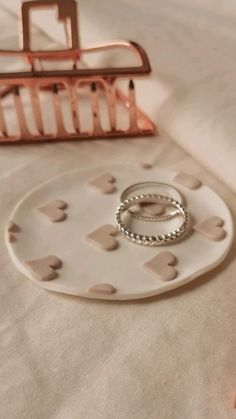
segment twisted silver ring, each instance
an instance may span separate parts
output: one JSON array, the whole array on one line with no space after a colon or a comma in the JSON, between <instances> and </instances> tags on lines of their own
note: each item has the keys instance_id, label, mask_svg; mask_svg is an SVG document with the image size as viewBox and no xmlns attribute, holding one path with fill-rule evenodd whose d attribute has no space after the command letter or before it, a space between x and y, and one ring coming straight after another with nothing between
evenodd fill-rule
<instances>
[{"instance_id":1,"label":"twisted silver ring","mask_svg":"<svg viewBox=\"0 0 236 419\"><path fill-rule=\"evenodd\" d=\"M160 246L172 243L180 239L187 233L189 225L189 215L185 207L177 201L169 197L157 194L143 194L131 197L120 204L116 211L116 221L119 231L128 239L135 243L143 245L152 246ZM183 221L179 228L176 229L169 233L165 234L144 235L135 232L126 226L122 219L122 217L131 205L137 204L140 202L149 200L154 202L159 201L165 204L173 207L177 210L179 215L182 215Z\"/></svg>"}]
</instances>

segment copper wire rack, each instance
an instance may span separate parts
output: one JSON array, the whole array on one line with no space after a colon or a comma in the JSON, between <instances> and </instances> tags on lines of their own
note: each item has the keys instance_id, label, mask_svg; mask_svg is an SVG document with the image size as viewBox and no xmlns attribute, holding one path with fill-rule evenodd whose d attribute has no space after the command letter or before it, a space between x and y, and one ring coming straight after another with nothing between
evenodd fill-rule
<instances>
[{"instance_id":1,"label":"copper wire rack","mask_svg":"<svg viewBox=\"0 0 236 419\"><path fill-rule=\"evenodd\" d=\"M20 49L15 51L9 50L0 50L0 56L10 57L24 64L24 70L0 73L0 144L7 143L16 143L95 138L132 137L137 136L154 135L155 127L153 123L137 105L136 91L133 79L149 75L151 71L149 60L146 53L142 47L136 43L127 41L112 42L86 48L80 48L77 6L77 2L73 0L38 0L22 2L21 12ZM64 24L66 33L66 48L58 50L34 50L30 47L32 42L31 17L31 11L46 8L55 8L58 20ZM104 52L114 52L118 49L130 53L137 63L133 66L91 66L85 65L85 57ZM44 101L46 96L47 105L51 102L51 111L50 118L45 113ZM11 113L14 123L7 116L9 108L11 102ZM67 63L67 67L62 69L57 62ZM84 117L84 105L85 101L88 115ZM118 117L123 112L125 122L122 127L122 118ZM126 85L126 91L118 86L122 83ZM50 63L50 69L45 68L45 63ZM84 126L84 120L89 120L88 124ZM69 126L65 119L71 121ZM67 107L65 113L65 102ZM46 121L47 116L50 122Z\"/></svg>"}]
</instances>

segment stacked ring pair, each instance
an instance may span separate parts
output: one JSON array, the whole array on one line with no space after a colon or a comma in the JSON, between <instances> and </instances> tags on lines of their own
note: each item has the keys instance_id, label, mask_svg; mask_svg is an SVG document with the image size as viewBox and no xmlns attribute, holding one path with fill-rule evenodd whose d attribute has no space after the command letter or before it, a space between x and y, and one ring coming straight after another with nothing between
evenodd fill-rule
<instances>
[{"instance_id":1,"label":"stacked ring pair","mask_svg":"<svg viewBox=\"0 0 236 419\"><path fill-rule=\"evenodd\" d=\"M189 215L187 210L183 204L183 198L179 191L173 187L167 184L158 182L142 182L129 187L121 194L121 203L116 211L116 221L119 231L128 239L135 243L148 246L160 246L173 243L183 238L189 230ZM145 221L155 221L157 222L169 220L177 216L182 216L182 222L179 227L168 233L147 235L137 233L128 227L127 226L124 220L124 214L128 212L133 217ZM173 208L173 210L163 215L158 215L154 217L143 216L143 215L133 213L130 209L134 205L143 203L156 203ZM148 187L154 187L158 189L159 193L141 193L140 195L130 196L131 193L138 190L147 188ZM164 195L159 192L167 191L168 195Z\"/></svg>"}]
</instances>

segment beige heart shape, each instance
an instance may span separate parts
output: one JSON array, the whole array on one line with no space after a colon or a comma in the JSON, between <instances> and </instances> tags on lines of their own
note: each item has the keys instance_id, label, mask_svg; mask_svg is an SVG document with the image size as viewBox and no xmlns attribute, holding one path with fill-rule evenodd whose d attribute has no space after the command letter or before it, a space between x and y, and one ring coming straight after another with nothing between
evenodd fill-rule
<instances>
[{"instance_id":1,"label":"beige heart shape","mask_svg":"<svg viewBox=\"0 0 236 419\"><path fill-rule=\"evenodd\" d=\"M116 191L116 188L114 184L115 180L115 178L111 175L107 173L102 175L101 175L90 181L89 181L87 185L91 188L100 193L104 194L108 194L112 193Z\"/></svg>"},{"instance_id":2,"label":"beige heart shape","mask_svg":"<svg viewBox=\"0 0 236 419\"><path fill-rule=\"evenodd\" d=\"M10 243L12 243L16 241L15 233L18 233L20 231L20 227L14 222L11 220L10 220L7 228L8 234L8 239Z\"/></svg>"},{"instance_id":3,"label":"beige heart shape","mask_svg":"<svg viewBox=\"0 0 236 419\"><path fill-rule=\"evenodd\" d=\"M145 203L145 202L141 204L136 204L129 207L129 212L133 213L131 214L147 215L154 216L161 215L165 212L165 208L163 205L151 203Z\"/></svg>"},{"instance_id":4,"label":"beige heart shape","mask_svg":"<svg viewBox=\"0 0 236 419\"><path fill-rule=\"evenodd\" d=\"M151 163L145 162L141 162L141 167L146 170L149 170L153 168L153 164Z\"/></svg>"},{"instance_id":5,"label":"beige heart shape","mask_svg":"<svg viewBox=\"0 0 236 419\"><path fill-rule=\"evenodd\" d=\"M40 215L52 222L60 222L65 220L67 216L67 215L64 210L67 208L67 203L62 200L58 199L59 200L55 200L40 208L36 210Z\"/></svg>"},{"instance_id":6,"label":"beige heart shape","mask_svg":"<svg viewBox=\"0 0 236 419\"><path fill-rule=\"evenodd\" d=\"M89 293L96 293L108 295L113 294L116 292L116 288L114 288L111 284L105 283L99 283L101 284L96 284L89 289Z\"/></svg>"},{"instance_id":7,"label":"beige heart shape","mask_svg":"<svg viewBox=\"0 0 236 419\"><path fill-rule=\"evenodd\" d=\"M181 172L175 176L174 181L187 188L193 190L197 189L202 185L201 181L194 176L191 175L186 173Z\"/></svg>"},{"instance_id":8,"label":"beige heart shape","mask_svg":"<svg viewBox=\"0 0 236 419\"><path fill-rule=\"evenodd\" d=\"M118 233L117 227L113 225L108 224L102 226L98 228L94 231L90 233L86 236L86 240L95 246L103 250L107 251L111 251L117 248L118 246L118 242L114 236Z\"/></svg>"},{"instance_id":9,"label":"beige heart shape","mask_svg":"<svg viewBox=\"0 0 236 419\"><path fill-rule=\"evenodd\" d=\"M163 251L148 261L143 265L144 269L149 272L156 278L163 281L169 281L175 279L177 275L177 271L176 270L173 266L177 263L177 258L171 253L167 251Z\"/></svg>"},{"instance_id":10,"label":"beige heart shape","mask_svg":"<svg viewBox=\"0 0 236 419\"><path fill-rule=\"evenodd\" d=\"M55 256L48 256L46 257L34 260L25 261L24 263L25 265L36 278L37 279L43 281L47 281L52 280L58 277L56 270L61 268L62 264L61 260L59 259Z\"/></svg>"},{"instance_id":11,"label":"beige heart shape","mask_svg":"<svg viewBox=\"0 0 236 419\"><path fill-rule=\"evenodd\" d=\"M223 227L224 223L223 219L217 216L213 216L206 219L202 222L198 224L197 224L193 227L194 231L195 231L203 236L208 239L214 241L219 241L223 240L226 236L226 232Z\"/></svg>"},{"instance_id":12,"label":"beige heart shape","mask_svg":"<svg viewBox=\"0 0 236 419\"><path fill-rule=\"evenodd\" d=\"M145 203L140 206L143 208L144 213L145 213L152 216L158 215L162 215L165 211L165 206L159 204L149 203L145 204Z\"/></svg>"}]
</instances>

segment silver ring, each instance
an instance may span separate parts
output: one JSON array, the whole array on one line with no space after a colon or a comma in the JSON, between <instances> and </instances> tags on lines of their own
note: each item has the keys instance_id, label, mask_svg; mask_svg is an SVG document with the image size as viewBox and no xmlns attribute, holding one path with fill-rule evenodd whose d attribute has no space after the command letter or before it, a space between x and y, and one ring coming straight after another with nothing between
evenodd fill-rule
<instances>
[{"instance_id":1,"label":"silver ring","mask_svg":"<svg viewBox=\"0 0 236 419\"><path fill-rule=\"evenodd\" d=\"M174 187L168 184L160 182L152 181L148 181L146 182L142 182L134 184L125 189L122 193L120 199L121 202L125 201L129 196L132 192L136 191L141 189L143 193L146 192L142 189L152 187L158 188L159 190L155 192L161 195L164 190L164 195L177 200L182 206L184 203L184 199L181 193ZM167 214L163 215L152 216L148 216L137 214L131 211L129 211L133 218L145 221L164 221L169 220L178 215L179 215L179 211L175 209Z\"/></svg>"},{"instance_id":2,"label":"silver ring","mask_svg":"<svg viewBox=\"0 0 236 419\"><path fill-rule=\"evenodd\" d=\"M118 226L119 231L128 239L135 243L143 245L154 246L159 246L164 245L175 242L183 237L187 233L189 225L189 215L187 211L184 206L177 201L169 197L157 194L142 194L130 198L121 203L121 205L117 208L116 213L116 222ZM179 215L181 214L183 218L183 221L180 227L171 232L166 234L162 234L146 235L139 234L126 227L125 223L123 222L122 217L127 210L130 206L143 201L143 200L160 201L164 203L177 209Z\"/></svg>"}]
</instances>

